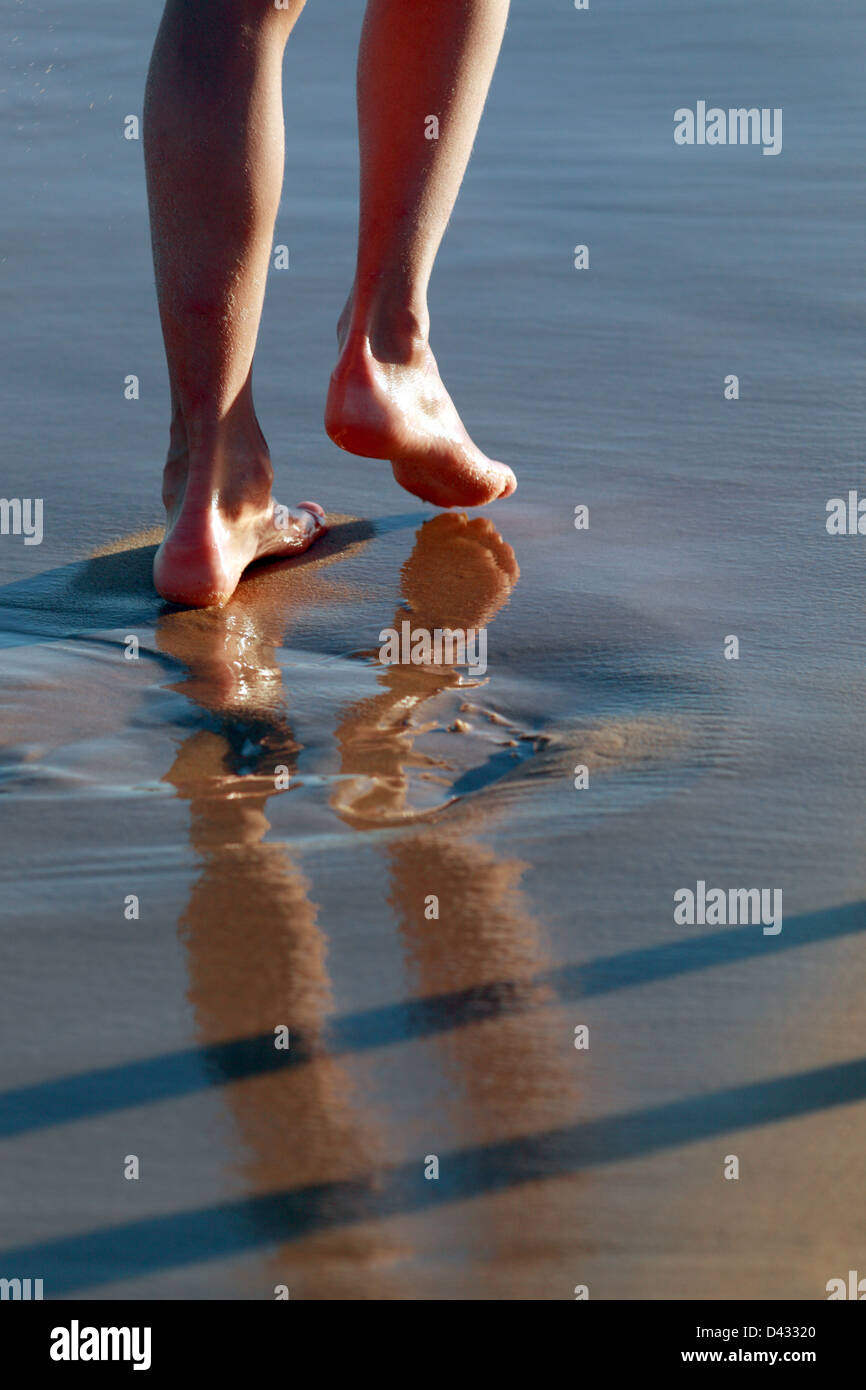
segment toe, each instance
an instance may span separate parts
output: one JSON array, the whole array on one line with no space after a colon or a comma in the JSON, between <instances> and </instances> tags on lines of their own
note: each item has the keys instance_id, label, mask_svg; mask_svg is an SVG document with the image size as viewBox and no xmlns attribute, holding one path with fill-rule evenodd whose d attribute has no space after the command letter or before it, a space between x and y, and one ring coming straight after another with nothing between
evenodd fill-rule
<instances>
[{"instance_id":1,"label":"toe","mask_svg":"<svg viewBox=\"0 0 866 1390\"><path fill-rule=\"evenodd\" d=\"M501 464L499 466L504 474L503 483L500 491L498 495L498 499L505 498L513 494L517 487L517 480L515 474L507 465Z\"/></svg>"},{"instance_id":2,"label":"toe","mask_svg":"<svg viewBox=\"0 0 866 1390\"><path fill-rule=\"evenodd\" d=\"M328 524L326 514L323 508L318 504L314 502L300 502L299 507L300 511L305 511L313 518L314 528L314 535L317 537L324 532L328 530Z\"/></svg>"}]
</instances>

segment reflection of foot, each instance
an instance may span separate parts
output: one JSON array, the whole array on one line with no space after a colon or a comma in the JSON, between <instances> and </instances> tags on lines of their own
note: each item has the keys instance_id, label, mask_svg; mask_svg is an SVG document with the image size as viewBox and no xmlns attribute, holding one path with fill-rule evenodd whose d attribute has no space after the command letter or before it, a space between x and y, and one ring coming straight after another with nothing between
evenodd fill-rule
<instances>
[{"instance_id":1,"label":"reflection of foot","mask_svg":"<svg viewBox=\"0 0 866 1390\"><path fill-rule=\"evenodd\" d=\"M285 699L281 671L275 655L282 633L278 625L267 631L255 611L249 611L237 598L227 606L206 613L197 611L165 612L160 616L156 629L157 648L185 667L187 673L181 681L171 687L206 709L237 716L241 713L277 720L284 715Z\"/></svg>"},{"instance_id":2,"label":"reflection of foot","mask_svg":"<svg viewBox=\"0 0 866 1390\"><path fill-rule=\"evenodd\" d=\"M154 584L162 597L174 603L199 607L225 603L230 598L246 568L254 561L268 557L288 557L304 551L327 530L324 511L316 503L301 503L297 511L275 505L270 492L271 469L268 462L255 470L255 475L234 479L231 487L220 488L207 468L192 475L186 467L166 466L163 495L168 517L165 536L154 560Z\"/></svg>"},{"instance_id":3,"label":"reflection of foot","mask_svg":"<svg viewBox=\"0 0 866 1390\"><path fill-rule=\"evenodd\" d=\"M422 725L416 717L430 699L462 684L457 669L407 664L384 667L378 678L382 693L358 702L345 711L337 731L342 773L331 800L337 814L352 825L372 828L411 822L435 815L453 801L453 784L458 778L451 753L444 759L439 751L428 753L414 746L417 738L436 730L436 721ZM413 627L464 629L486 627L508 600L520 573L513 551L487 518L442 513L423 524L416 534L415 546L402 568L401 585ZM395 613L392 626L398 630L407 613L402 605ZM458 739L457 762L466 756L466 745Z\"/></svg>"},{"instance_id":4,"label":"reflection of foot","mask_svg":"<svg viewBox=\"0 0 866 1390\"><path fill-rule=\"evenodd\" d=\"M435 360L425 340L416 340L400 352L375 355L368 336L354 331L346 335L336 369L331 378L324 423L332 440L345 450L363 456L390 460L396 481L409 492L437 506L475 507L509 496L518 484L510 467L487 458L471 440L439 376Z\"/></svg>"},{"instance_id":5,"label":"reflection of foot","mask_svg":"<svg viewBox=\"0 0 866 1390\"><path fill-rule=\"evenodd\" d=\"M414 626L471 628L485 626L508 599L520 573L513 549L502 537L490 519L479 517L470 520L464 515L440 514L424 524L417 533L415 547L403 566L401 578L402 591L409 604Z\"/></svg>"}]
</instances>

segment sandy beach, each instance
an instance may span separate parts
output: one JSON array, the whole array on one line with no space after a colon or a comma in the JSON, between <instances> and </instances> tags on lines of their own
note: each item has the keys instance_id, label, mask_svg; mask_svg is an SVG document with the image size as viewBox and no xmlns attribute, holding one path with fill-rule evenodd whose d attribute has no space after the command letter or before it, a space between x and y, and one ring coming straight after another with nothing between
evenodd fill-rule
<instances>
[{"instance_id":1,"label":"sandy beach","mask_svg":"<svg viewBox=\"0 0 866 1390\"><path fill-rule=\"evenodd\" d=\"M433 339L445 378L480 444L518 471L517 495L481 513L440 513L398 490L386 464L352 458L329 443L320 424L338 313L352 272L357 184L353 76L361 0L309 0L286 58L287 161L276 239L291 246L290 270L271 272L255 383L282 495L321 501L333 528L306 556L252 570L224 609L176 610L151 588L169 396L152 283L141 143L123 138L123 117L137 111L160 6L17 5L0 105L11 132L2 157L13 194L3 210L4 497L45 499L42 544L0 535L0 915L0 1276L43 1278L46 1298L224 1299L405 1300L590 1299L824 1299L827 1280L865 1267L863 1155L866 1144L866 863L859 847L866 773L862 535L828 535L825 504L863 483L862 65L866 18L837 0L747 6L515 4L473 161L432 282ZM785 110L783 150L678 148L671 115L700 98ZM486 631L487 671L382 664L380 633L404 622ZM674 893L697 884L780 890L784 925L675 922ZM590 246L589 269L574 269L575 245Z\"/></svg>"}]
</instances>

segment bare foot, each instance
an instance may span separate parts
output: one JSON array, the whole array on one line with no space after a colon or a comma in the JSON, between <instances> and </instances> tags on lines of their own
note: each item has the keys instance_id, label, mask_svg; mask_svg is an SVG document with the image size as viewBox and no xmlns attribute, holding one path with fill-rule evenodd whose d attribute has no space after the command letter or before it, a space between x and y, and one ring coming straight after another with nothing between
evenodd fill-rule
<instances>
[{"instance_id":1,"label":"bare foot","mask_svg":"<svg viewBox=\"0 0 866 1390\"><path fill-rule=\"evenodd\" d=\"M161 597L173 603L198 607L221 605L231 597L245 569L255 561L268 557L286 558L304 551L328 529L324 511L317 503L304 502L294 511L275 503L270 492L271 469L268 462L255 470L241 470L231 490L217 488L205 470L195 470L190 480L185 460L167 463L162 491L167 513L166 533L154 559L154 584Z\"/></svg>"},{"instance_id":2,"label":"bare foot","mask_svg":"<svg viewBox=\"0 0 866 1390\"><path fill-rule=\"evenodd\" d=\"M400 352L374 352L369 336L359 331L342 333L341 354L330 383L324 426L334 443L353 454L390 460L396 481L409 492L440 507L476 507L510 495L518 484L509 466L490 459L479 450L467 432L439 376L435 360L425 339L417 339Z\"/></svg>"}]
</instances>

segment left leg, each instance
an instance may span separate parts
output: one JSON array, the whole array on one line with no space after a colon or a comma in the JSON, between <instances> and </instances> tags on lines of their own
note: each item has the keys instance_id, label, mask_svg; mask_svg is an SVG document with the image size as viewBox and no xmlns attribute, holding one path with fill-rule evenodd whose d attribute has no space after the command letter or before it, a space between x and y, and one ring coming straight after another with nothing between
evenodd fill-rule
<instances>
[{"instance_id":1,"label":"left leg","mask_svg":"<svg viewBox=\"0 0 866 1390\"><path fill-rule=\"evenodd\" d=\"M175 602L201 606L228 600L248 563L264 556L291 554L307 548L325 529L322 509L309 503L294 511L276 507L270 491L274 473L252 401L252 366L283 174L282 52L304 0L293 0L290 9L277 9L272 0L168 0L151 61L145 104L144 133L156 281L172 394L172 423L162 491L167 513L166 535L154 561L154 579L160 595Z\"/></svg>"}]
</instances>

